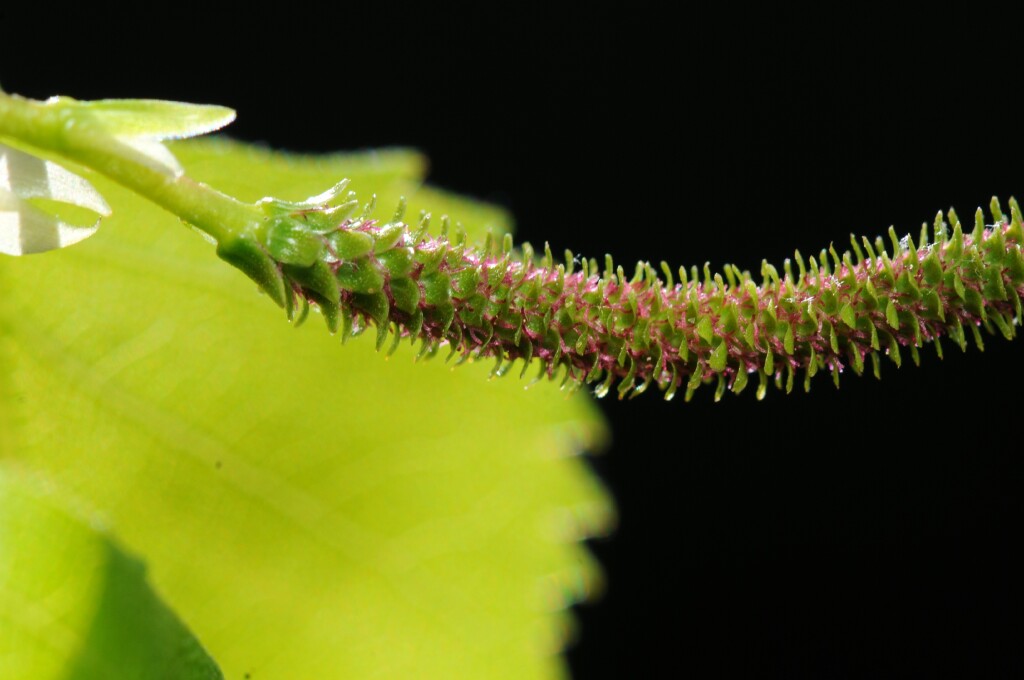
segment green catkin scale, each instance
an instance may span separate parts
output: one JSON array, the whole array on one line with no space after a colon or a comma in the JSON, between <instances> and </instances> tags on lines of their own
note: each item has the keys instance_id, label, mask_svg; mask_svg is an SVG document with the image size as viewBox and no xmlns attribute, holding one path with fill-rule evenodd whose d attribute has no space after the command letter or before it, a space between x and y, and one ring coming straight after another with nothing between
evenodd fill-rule
<instances>
[{"instance_id":1,"label":"green catkin scale","mask_svg":"<svg viewBox=\"0 0 1024 680\"><path fill-rule=\"evenodd\" d=\"M980 214L968 234L954 214L936 217L929 242L926 227L918 244L890 229L891 248L850 237L854 252L839 253L831 246L806 264L798 251L796 275L787 259L782 273L765 261L759 280L733 266L725 267L725 277L704 267L703 277L680 268L676 282L667 263L657 269L640 262L631 278L608 257L602 275L593 260L574 270L571 252L557 265L548 246L540 259L526 243L517 255L508 239L476 249L466 244L464 235L432 237L401 222L401 210L385 225L351 214L356 206L349 193L343 206L276 203L263 205L268 217L259 229L220 246L219 253L255 279L292 317L301 301L319 306L332 332L340 330L344 339L375 325L378 349L384 347L389 333L396 334L390 352L402 337L423 343L418 355L434 356L443 344L450 347L449 358L494 360L494 375L506 375L516 359L539 364L540 373L574 388L595 383L597 395L607 394L616 382L620 399L657 385L670 400L682 386L688 398L702 384L716 384L716 400L726 389L739 393L756 376L760 399L769 380L790 392L798 373L806 390L817 372L830 374L838 387L839 375L848 369L860 375L868 364L877 377L881 353L900 366L903 347L918 361L918 348L930 342L941 356L943 335L965 350L968 331L981 349L979 328L1013 338L1024 294L1024 233L1019 205L1011 198L1008 218L994 199L990 226Z\"/></svg>"}]
</instances>

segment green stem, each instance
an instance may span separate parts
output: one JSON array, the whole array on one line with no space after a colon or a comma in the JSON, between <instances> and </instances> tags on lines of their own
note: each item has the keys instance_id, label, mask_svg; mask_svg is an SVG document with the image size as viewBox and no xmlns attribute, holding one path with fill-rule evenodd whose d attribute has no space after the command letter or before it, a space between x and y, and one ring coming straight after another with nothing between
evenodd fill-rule
<instances>
[{"instance_id":1,"label":"green stem","mask_svg":"<svg viewBox=\"0 0 1024 680\"><path fill-rule=\"evenodd\" d=\"M223 243L250 231L264 216L255 206L245 203L185 176L177 176L156 167L143 153L97 126L70 115L70 111L52 102L40 102L0 92L0 137L9 138L72 161L102 174L159 205Z\"/></svg>"}]
</instances>

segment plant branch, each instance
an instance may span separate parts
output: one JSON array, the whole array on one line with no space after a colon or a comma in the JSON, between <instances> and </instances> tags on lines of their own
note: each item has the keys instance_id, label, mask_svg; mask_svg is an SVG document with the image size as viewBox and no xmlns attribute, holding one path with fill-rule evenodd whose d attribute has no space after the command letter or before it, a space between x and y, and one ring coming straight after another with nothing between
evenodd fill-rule
<instances>
[{"instance_id":1,"label":"plant branch","mask_svg":"<svg viewBox=\"0 0 1024 680\"><path fill-rule=\"evenodd\" d=\"M968 234L954 212L937 216L930 234L923 228L917 244L890 231L891 249L881 240L851 239L852 251L839 255L833 246L805 262L799 252L779 270L764 261L760 279L729 265L720 273L672 268L639 263L631 277L608 256L601 272L597 260L579 260L566 250L564 263L557 263L549 249L537 260L529 244L514 252L510 236L500 245L469 246L464 236L428 236L426 218L415 232L401 220L403 208L385 225L353 214L358 204L344 181L325 193L297 204L268 198L248 205L168 169L159 159L110 132L109 125L73 100L30 101L0 93L0 135L52 152L103 173L215 237L218 255L248 274L298 323L305 319L311 304L319 308L331 332L340 332L343 340L375 325L379 350L392 335L391 352L403 338L421 342L419 357L450 347L449 358L495 360L494 375L505 375L517 359L540 366L538 378L563 373L563 385L599 384L595 391L603 397L617 381L619 398L659 386L670 400L682 386L688 399L701 384L716 383L716 400L728 389L740 393L756 374L760 399L770 381L790 392L800 371L806 390L817 371L829 371L838 387L839 376L847 367L860 375L869 361L877 377L883 352L899 367L905 347L916 363L923 343L932 343L941 357L944 336L964 349L968 332L982 349L980 328L1012 338L1022 316L1021 298L1024 293L1024 232L1019 205L1011 198L1009 219L994 198L988 226L980 209ZM223 109L157 102L99 103L101 112L172 109L196 115L199 127L224 119Z\"/></svg>"}]
</instances>

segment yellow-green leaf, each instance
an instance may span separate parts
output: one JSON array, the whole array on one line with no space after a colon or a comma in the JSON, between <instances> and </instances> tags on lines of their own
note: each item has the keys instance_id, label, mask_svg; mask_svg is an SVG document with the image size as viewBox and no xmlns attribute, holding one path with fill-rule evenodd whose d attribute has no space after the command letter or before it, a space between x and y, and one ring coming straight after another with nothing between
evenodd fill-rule
<instances>
[{"instance_id":1,"label":"yellow-green leaf","mask_svg":"<svg viewBox=\"0 0 1024 680\"><path fill-rule=\"evenodd\" d=\"M97 521L60 498L52 489L0 465L0 632L0 674L5 678L80 680L99 678L106 680L216 680L223 677L211 659L174 614L160 600L147 583L144 564L124 552L107 534L97 528Z\"/></svg>"},{"instance_id":2,"label":"yellow-green leaf","mask_svg":"<svg viewBox=\"0 0 1024 680\"><path fill-rule=\"evenodd\" d=\"M599 446L605 432L592 404L581 395L569 400L547 380L525 391L517 378L487 381L490 363L452 369L439 360L413 364L418 349L405 343L386 361L366 334L343 346L313 319L297 331L249 279L217 258L211 246L169 215L109 183L96 183L116 211L105 230L79 247L41 257L0 259L0 456L49 478L56 489L95 503L130 548L146 558L154 584L202 640L228 677L279 678L551 678L565 672L559 651L570 625L565 606L598 588L599 572L578 540L609 527L610 501L576 453ZM190 175L248 201L271 195L298 201L347 176L361 197L377 193L377 218L390 218L400 195L409 196L409 215L450 213L480 239L488 226L500 233L508 226L503 212L419 187L422 159L407 152L294 158L222 141L203 140L172 145Z\"/></svg>"}]
</instances>

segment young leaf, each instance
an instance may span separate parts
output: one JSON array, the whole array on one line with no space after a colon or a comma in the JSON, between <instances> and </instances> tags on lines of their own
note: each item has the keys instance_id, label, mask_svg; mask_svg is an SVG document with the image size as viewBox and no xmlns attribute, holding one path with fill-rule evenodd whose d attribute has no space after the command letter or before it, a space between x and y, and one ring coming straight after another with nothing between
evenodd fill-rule
<instances>
[{"instance_id":1,"label":"young leaf","mask_svg":"<svg viewBox=\"0 0 1024 680\"><path fill-rule=\"evenodd\" d=\"M116 99L81 101L66 97L56 97L46 103L52 107L66 110L84 124L95 126L110 135L123 138L135 138L153 140L174 140L204 135L224 127L235 120L236 112L228 107L158 100L138 99Z\"/></svg>"}]
</instances>

